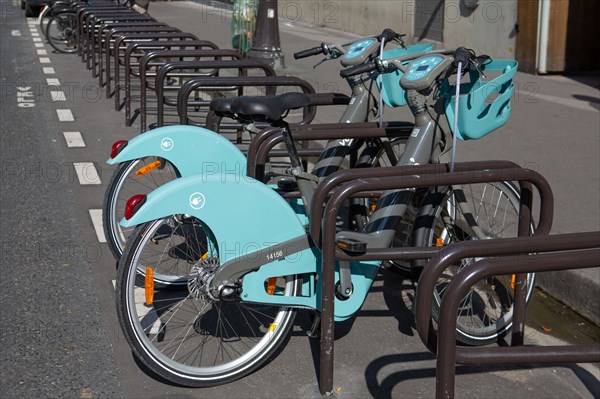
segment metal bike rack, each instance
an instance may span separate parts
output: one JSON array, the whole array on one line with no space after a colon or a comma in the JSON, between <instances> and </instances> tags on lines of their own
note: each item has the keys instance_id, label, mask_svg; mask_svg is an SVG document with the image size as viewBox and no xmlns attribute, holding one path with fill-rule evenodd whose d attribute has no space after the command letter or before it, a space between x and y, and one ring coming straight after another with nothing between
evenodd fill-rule
<instances>
[{"instance_id":1,"label":"metal bike rack","mask_svg":"<svg viewBox=\"0 0 600 399\"><path fill-rule=\"evenodd\" d=\"M600 345L532 346L523 346L521 339L506 347L457 347L455 338L456 316L460 302L470 287L480 280L492 275L553 271L597 267L600 263L600 232L591 232L548 236L524 237L494 240L492 245L475 241L458 243L444 249L426 266L428 271L420 280L417 296L417 325L421 339L431 345L431 299L436 279L451 264L465 258L489 256L501 256L494 259L485 259L475 262L459 272L446 288L441 307L437 343L436 398L454 398L455 368L456 363L471 365L508 365L558 363L600 362ZM514 314L525 314L525 301L514 302Z\"/></svg>"},{"instance_id":2,"label":"metal bike rack","mask_svg":"<svg viewBox=\"0 0 600 399\"><path fill-rule=\"evenodd\" d=\"M123 13L116 15L102 16L104 15L94 13L89 16L87 22L85 29L84 46L84 56L86 64L87 69L93 69L96 61L95 52L102 52L102 46L96 46L96 38L98 35L102 26L106 24L124 23L125 21L130 25L116 29L134 28L134 23L158 23L153 18L135 13ZM146 25L142 25L150 28L169 27L165 24L160 24L153 27ZM137 27L137 29L142 29L144 28Z\"/></svg>"},{"instance_id":3,"label":"metal bike rack","mask_svg":"<svg viewBox=\"0 0 600 399\"><path fill-rule=\"evenodd\" d=\"M199 40L195 35L188 33L145 33L123 34L117 35L115 40L113 49L115 77L115 92L114 90L116 109L120 109L120 91L121 87L120 80L120 66L125 64L125 60L120 57L121 50L125 53L127 48L127 44L138 41L142 42L146 41L146 49L150 50L155 49L161 49L160 44L150 44L150 42L173 41L194 41L198 42ZM106 83L107 97L111 97L110 74L110 52L107 51L106 60L107 58ZM107 42L108 51L109 47L110 42Z\"/></svg>"},{"instance_id":4,"label":"metal bike rack","mask_svg":"<svg viewBox=\"0 0 600 399\"><path fill-rule=\"evenodd\" d=\"M104 85L102 74L102 69L103 65L102 58L105 36L110 32L114 33L114 30L127 27L143 28L144 27L155 27L168 26L167 24L149 19L147 20L119 20L118 22L110 21L104 22L99 26L98 31L93 40L88 45L89 49L88 52L91 52L92 76L100 78L100 86Z\"/></svg>"},{"instance_id":5,"label":"metal bike rack","mask_svg":"<svg viewBox=\"0 0 600 399\"><path fill-rule=\"evenodd\" d=\"M96 24L100 25L101 23L111 21L118 21L125 18L129 20L148 20L152 18L142 15L126 7L103 7L97 8L93 7L80 9L77 14L79 39L78 46L79 52L82 62L85 62L89 69L89 43L95 32Z\"/></svg>"},{"instance_id":6,"label":"metal bike rack","mask_svg":"<svg viewBox=\"0 0 600 399\"><path fill-rule=\"evenodd\" d=\"M151 85L152 77L156 78L162 67L173 62L173 58L177 59L179 63L194 62L202 62L201 59L206 58L214 60L218 60L224 57L229 57L235 59L240 59L239 54L231 50L219 50L214 43L208 41L204 43L200 42L190 50L181 50L177 49L169 50L150 50L140 57L138 63L130 66L131 57L128 56L130 52L135 51L136 47L144 46L140 43L131 44L126 51L126 65L125 69L131 73L125 73L125 95L126 123L130 123L131 117L131 103L132 99L131 90L131 77L139 77L140 81L140 112L143 118L141 128L142 133L146 128L147 89L156 90L156 86ZM211 72L198 75L213 76L218 74L219 67L215 67ZM169 42L168 48L193 47L188 45L184 46L178 46L177 42ZM190 74L179 73L174 77L181 77L190 76ZM185 58L191 58L195 61L184 61ZM139 67L136 73L134 66ZM160 59L164 59L164 61L157 61ZM148 69L154 68L152 72Z\"/></svg>"},{"instance_id":7,"label":"metal bike rack","mask_svg":"<svg viewBox=\"0 0 600 399\"><path fill-rule=\"evenodd\" d=\"M320 184L316 190L311 211L310 233L315 243L321 245L323 258L322 271L320 362L319 386L321 394L331 394L333 386L334 325L334 273L336 260L350 261L373 260L397 260L428 259L434 257L441 250L437 247L424 248L416 247L367 249L363 255L350 256L336 247L335 241L336 227L336 216L345 200L358 193L368 191L407 188L422 188L451 185L506 181L518 181L521 189L521 197L519 225L519 233L523 234L524 226L530 226L532 203L532 185L536 187L540 197L540 216L536 235L546 235L550 230L552 222L553 200L552 192L546 180L540 175L532 170L522 169L512 162L500 161L460 163L455 165L455 171L449 174L447 165L428 165L347 170L334 173ZM518 274L515 286L524 286L523 275ZM518 294L521 290L517 290L515 303L526 300L524 296ZM332 195L323 210L323 205L334 187L338 188ZM514 325L520 328L519 315L515 313ZM323 219L323 228L321 236L321 223ZM481 244L490 245L487 240ZM428 307L420 302L419 306Z\"/></svg>"},{"instance_id":8,"label":"metal bike rack","mask_svg":"<svg viewBox=\"0 0 600 399\"><path fill-rule=\"evenodd\" d=\"M168 62L159 67L155 75L154 83L153 87L146 82L146 78L142 79L141 104L141 129L143 132L146 128L147 114L147 94L145 88L148 87L155 89L157 100L157 126L164 126L164 106L167 105L177 107L177 99L171 100L165 96L165 92L170 91L179 91L186 83L181 83L175 86L166 86L167 76L171 77L186 78L191 80L203 77L210 77L217 78L220 70L238 70L238 77L245 77L248 70L257 70L265 74L265 76L275 76L275 71L268 65L256 60L240 59L241 55L233 50L213 50L215 51L197 52L195 58L213 58L213 60L186 61ZM217 58L230 57L234 60L221 60Z\"/></svg>"}]
</instances>

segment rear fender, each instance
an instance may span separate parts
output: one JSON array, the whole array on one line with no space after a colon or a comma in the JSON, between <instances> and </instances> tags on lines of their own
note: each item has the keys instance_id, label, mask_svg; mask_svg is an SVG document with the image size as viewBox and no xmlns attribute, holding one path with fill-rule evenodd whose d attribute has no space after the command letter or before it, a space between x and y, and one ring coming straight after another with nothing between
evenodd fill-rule
<instances>
[{"instance_id":1,"label":"rear fender","mask_svg":"<svg viewBox=\"0 0 600 399\"><path fill-rule=\"evenodd\" d=\"M127 161L153 156L165 159L174 165L180 176L187 176L195 174L218 175L228 174L237 175L246 175L246 157L237 147L224 137L207 129L194 126L178 125L163 127L148 131L131 139L115 158L107 159L107 164L117 164Z\"/></svg>"},{"instance_id":2,"label":"rear fender","mask_svg":"<svg viewBox=\"0 0 600 399\"><path fill-rule=\"evenodd\" d=\"M194 216L208 226L216 238L222 265L250 253L266 250L276 244L295 240L299 237L306 237L306 232L298 217L286 201L274 191L263 184L247 176L239 176L227 174L218 176L208 175L197 175L185 177L171 181L148 194L146 201L130 219L121 221L121 226L128 227L176 214L185 214Z\"/></svg>"}]
</instances>

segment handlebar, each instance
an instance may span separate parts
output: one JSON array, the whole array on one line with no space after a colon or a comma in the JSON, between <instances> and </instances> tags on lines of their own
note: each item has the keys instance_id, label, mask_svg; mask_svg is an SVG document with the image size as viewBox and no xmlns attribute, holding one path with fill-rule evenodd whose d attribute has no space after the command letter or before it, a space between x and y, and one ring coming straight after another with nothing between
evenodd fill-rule
<instances>
[{"instance_id":1,"label":"handlebar","mask_svg":"<svg viewBox=\"0 0 600 399\"><path fill-rule=\"evenodd\" d=\"M308 57L324 53L323 45L320 46L300 51L293 54L295 60L296 59L306 58Z\"/></svg>"},{"instance_id":2,"label":"handlebar","mask_svg":"<svg viewBox=\"0 0 600 399\"><path fill-rule=\"evenodd\" d=\"M345 69L339 72L342 78L347 78L356 75L364 73L373 71L378 69L378 66L376 62L371 62L362 64Z\"/></svg>"},{"instance_id":3,"label":"handlebar","mask_svg":"<svg viewBox=\"0 0 600 399\"><path fill-rule=\"evenodd\" d=\"M383 30L383 31L377 38L380 43L384 38L386 42L386 43L395 40L400 40L403 35L397 33L391 29L387 28Z\"/></svg>"}]
</instances>

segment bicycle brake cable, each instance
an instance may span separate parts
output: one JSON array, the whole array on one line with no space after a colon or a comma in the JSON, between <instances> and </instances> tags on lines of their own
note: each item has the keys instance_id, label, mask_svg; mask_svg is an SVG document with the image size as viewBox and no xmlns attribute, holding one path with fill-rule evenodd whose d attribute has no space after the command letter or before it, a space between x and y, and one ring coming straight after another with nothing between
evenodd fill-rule
<instances>
[{"instance_id":1,"label":"bicycle brake cable","mask_svg":"<svg viewBox=\"0 0 600 399\"><path fill-rule=\"evenodd\" d=\"M459 61L457 68L457 75L455 101L455 105L453 127L453 139L451 160L450 167L450 172L454 172L454 167L456 154L457 138L457 130L458 120L459 104L460 88L460 84L462 76L462 61Z\"/></svg>"},{"instance_id":2,"label":"bicycle brake cable","mask_svg":"<svg viewBox=\"0 0 600 399\"><path fill-rule=\"evenodd\" d=\"M383 74L378 74L380 75L376 78L379 82L380 89L379 94L379 128L383 128L383 114L384 110L383 105L383 94L384 90L383 83ZM382 37L381 41L379 58L383 61L383 54L385 43L385 37Z\"/></svg>"}]
</instances>

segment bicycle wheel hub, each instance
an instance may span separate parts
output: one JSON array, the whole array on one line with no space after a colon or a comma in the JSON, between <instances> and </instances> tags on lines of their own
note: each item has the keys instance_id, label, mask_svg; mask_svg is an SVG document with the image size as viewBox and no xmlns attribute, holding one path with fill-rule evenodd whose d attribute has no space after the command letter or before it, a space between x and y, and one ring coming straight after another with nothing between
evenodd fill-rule
<instances>
[{"instance_id":1,"label":"bicycle wheel hub","mask_svg":"<svg viewBox=\"0 0 600 399\"><path fill-rule=\"evenodd\" d=\"M188 288L190 296L194 299L204 301L204 302L217 300L210 292L209 287L215 272L220 265L219 258L205 258L196 263L192 268L190 273L190 277L188 281Z\"/></svg>"}]
</instances>

